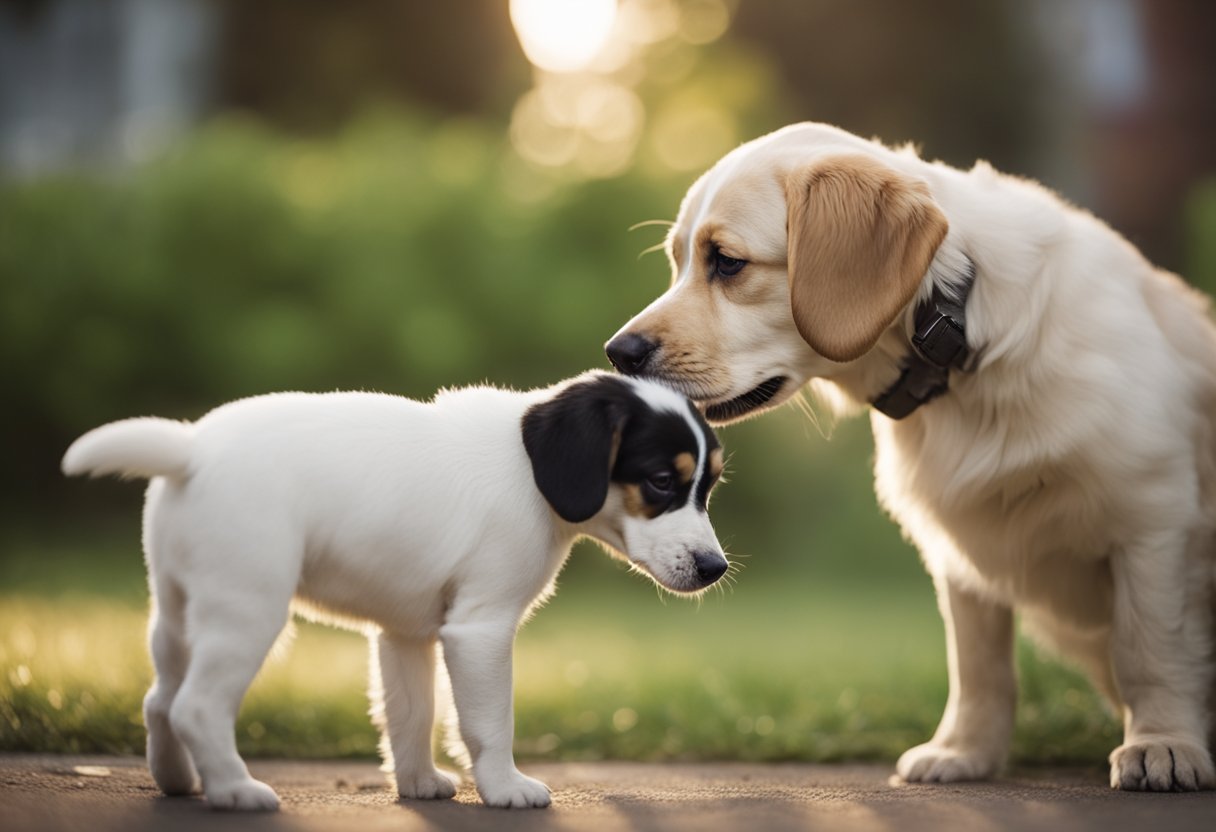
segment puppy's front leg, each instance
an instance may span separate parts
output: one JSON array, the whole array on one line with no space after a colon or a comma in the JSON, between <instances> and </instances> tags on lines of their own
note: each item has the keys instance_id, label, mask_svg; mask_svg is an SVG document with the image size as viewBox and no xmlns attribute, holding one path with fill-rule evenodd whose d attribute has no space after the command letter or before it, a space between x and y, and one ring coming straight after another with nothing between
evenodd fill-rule
<instances>
[{"instance_id":1,"label":"puppy's front leg","mask_svg":"<svg viewBox=\"0 0 1216 832\"><path fill-rule=\"evenodd\" d=\"M432 749L434 721L435 643L433 639L419 639L381 633L371 639L371 671L373 675L370 692L373 719L382 732L381 750L387 767L392 767L399 796L404 798L443 799L454 797L459 779L434 767Z\"/></svg>"},{"instance_id":2,"label":"puppy's front leg","mask_svg":"<svg viewBox=\"0 0 1216 832\"><path fill-rule=\"evenodd\" d=\"M1138 542L1112 557L1115 597L1112 655L1117 685L1124 702L1125 742L1110 755L1112 788L1159 791L1216 789L1216 769L1205 745L1208 722L1206 703L1212 683L1210 565L1198 557L1193 565L1186 562L1187 538L1183 532L1165 532Z\"/></svg>"},{"instance_id":3,"label":"puppy's front leg","mask_svg":"<svg viewBox=\"0 0 1216 832\"><path fill-rule=\"evenodd\" d=\"M932 741L904 752L897 764L897 773L909 782L946 782L983 779L994 775L1004 762L1012 733L1016 700L1016 685L1013 660L1013 621L1011 609L985 600L959 587L947 578L935 579L939 604L946 630L949 677L949 696L942 719Z\"/></svg>"},{"instance_id":4,"label":"puppy's front leg","mask_svg":"<svg viewBox=\"0 0 1216 832\"><path fill-rule=\"evenodd\" d=\"M439 631L450 679L462 736L472 758L475 783L482 800L489 806L522 808L548 806L550 802L549 790L544 784L519 772L514 763L512 748L514 729L512 652L517 622L500 620L492 622L448 622Z\"/></svg>"}]
</instances>

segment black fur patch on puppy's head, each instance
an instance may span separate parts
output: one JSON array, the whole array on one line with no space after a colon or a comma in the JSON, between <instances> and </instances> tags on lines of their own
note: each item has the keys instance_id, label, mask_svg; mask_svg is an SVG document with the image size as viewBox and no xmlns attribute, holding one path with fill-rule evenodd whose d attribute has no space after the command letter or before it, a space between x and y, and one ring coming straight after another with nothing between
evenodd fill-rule
<instances>
[{"instance_id":1,"label":"black fur patch on puppy's head","mask_svg":"<svg viewBox=\"0 0 1216 832\"><path fill-rule=\"evenodd\" d=\"M602 509L611 481L625 485L625 510L638 516L651 517L683 507L693 500L699 510L705 511L709 491L721 472L721 450L716 436L690 402L678 394L663 390L664 402L648 401L643 389L654 383L626 380L608 373L590 373L570 383L552 398L529 408L522 420L523 442L532 464L536 486L560 517L572 524L587 521Z\"/></svg>"}]
</instances>

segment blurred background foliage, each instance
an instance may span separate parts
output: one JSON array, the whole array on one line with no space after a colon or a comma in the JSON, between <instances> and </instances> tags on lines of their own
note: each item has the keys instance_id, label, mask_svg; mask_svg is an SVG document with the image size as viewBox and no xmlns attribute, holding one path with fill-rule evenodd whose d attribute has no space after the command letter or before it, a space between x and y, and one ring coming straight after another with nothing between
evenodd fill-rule
<instances>
[{"instance_id":1,"label":"blurred background foliage","mask_svg":"<svg viewBox=\"0 0 1216 832\"><path fill-rule=\"evenodd\" d=\"M1155 260L1216 291L1216 6L1184 0L897 1L893 0L591 0L563 30L563 3L493 0L326 2L319 0L6 0L0 3L0 359L7 395L0 417L6 459L0 535L0 749L138 750L138 703L149 674L138 633L144 603L135 485L62 481L57 459L74 436L104 421L145 413L191 419L224 400L275 390L377 389L427 399L438 387L487 382L518 387L541 385L605 363L601 343L667 284L663 254L638 254L662 240L664 228L633 224L672 217L694 176L737 143L796 119L824 120L893 142L915 140L928 156L968 167L977 157L1046 182L1130 236ZM911 550L873 504L865 419L833 425L789 409L723 432L732 474L713 502L716 529L745 567L735 591L694 604L661 601L587 546L576 552L557 597L523 633L520 651L520 752L529 756L790 759L888 758L931 732L945 695L944 651L929 584ZM290 660L271 667L255 688L240 731L248 752L319 756L375 752L360 693L364 662L357 639L305 626ZM1019 759L1101 761L1117 732L1084 683L1023 647Z\"/></svg>"}]
</instances>

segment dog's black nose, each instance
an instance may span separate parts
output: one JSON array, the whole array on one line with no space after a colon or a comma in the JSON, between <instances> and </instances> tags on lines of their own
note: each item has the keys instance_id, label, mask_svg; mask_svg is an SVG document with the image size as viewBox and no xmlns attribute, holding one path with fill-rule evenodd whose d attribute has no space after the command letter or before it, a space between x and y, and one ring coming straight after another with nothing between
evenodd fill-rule
<instances>
[{"instance_id":1,"label":"dog's black nose","mask_svg":"<svg viewBox=\"0 0 1216 832\"><path fill-rule=\"evenodd\" d=\"M718 580L728 570L728 562L722 555L715 553L698 551L693 553L693 558L699 579L707 586Z\"/></svg>"},{"instance_id":2,"label":"dog's black nose","mask_svg":"<svg viewBox=\"0 0 1216 832\"><path fill-rule=\"evenodd\" d=\"M657 348L658 344L642 336L632 333L624 333L616 336L607 343L605 350L610 361L619 371L627 375L636 375L642 371Z\"/></svg>"}]
</instances>

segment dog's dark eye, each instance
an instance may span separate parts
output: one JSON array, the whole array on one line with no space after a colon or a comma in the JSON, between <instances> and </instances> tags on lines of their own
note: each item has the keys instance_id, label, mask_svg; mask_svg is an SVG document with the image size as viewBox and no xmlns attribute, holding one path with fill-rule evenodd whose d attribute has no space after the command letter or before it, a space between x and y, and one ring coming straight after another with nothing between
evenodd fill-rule
<instances>
[{"instance_id":1,"label":"dog's dark eye","mask_svg":"<svg viewBox=\"0 0 1216 832\"><path fill-rule=\"evenodd\" d=\"M717 250L714 257L714 266L715 272L718 276L729 277L738 274L747 263L746 260L730 257Z\"/></svg>"},{"instance_id":2,"label":"dog's dark eye","mask_svg":"<svg viewBox=\"0 0 1216 832\"><path fill-rule=\"evenodd\" d=\"M674 484L674 476L669 472L665 471L651 475L646 482L654 490L661 493L666 493L672 491Z\"/></svg>"}]
</instances>

